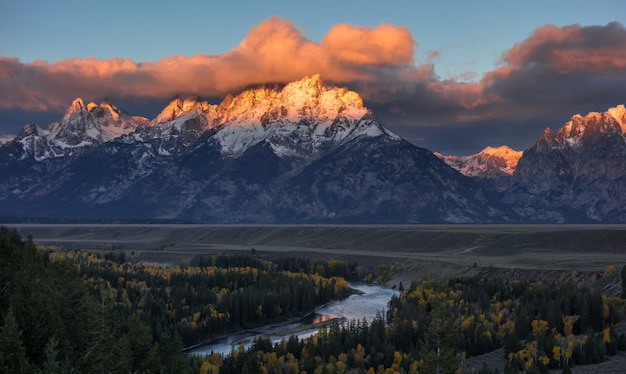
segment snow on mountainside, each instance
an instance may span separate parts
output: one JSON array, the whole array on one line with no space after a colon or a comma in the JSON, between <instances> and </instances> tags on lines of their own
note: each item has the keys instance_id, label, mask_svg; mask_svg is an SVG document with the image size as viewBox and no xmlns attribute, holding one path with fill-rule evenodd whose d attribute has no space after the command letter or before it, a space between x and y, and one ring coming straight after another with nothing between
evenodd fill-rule
<instances>
[{"instance_id":1,"label":"snow on mountainside","mask_svg":"<svg viewBox=\"0 0 626 374\"><path fill-rule=\"evenodd\" d=\"M99 105L91 102L85 106L84 102L80 98L76 98L66 111L62 119L58 122L51 124L48 129L49 133L46 137L51 144L59 146L63 148L70 148L104 143L120 136L134 131L138 125L147 123L147 120L141 117L131 116L113 105L110 101L106 100Z\"/></svg>"},{"instance_id":2,"label":"snow on mountainside","mask_svg":"<svg viewBox=\"0 0 626 374\"><path fill-rule=\"evenodd\" d=\"M82 99L76 98L68 108L60 121L51 123L45 130L34 124L30 124L23 127L19 134L6 144L13 143L19 143L18 148L13 147L12 157L16 159L25 159L31 157L38 161L72 154L84 148L98 145L112 140L122 135L133 132L140 124L147 124L148 120L142 117L132 116L113 105L110 101L106 100L98 104L91 102L85 105Z\"/></svg>"},{"instance_id":3,"label":"snow on mountainside","mask_svg":"<svg viewBox=\"0 0 626 374\"><path fill-rule=\"evenodd\" d=\"M15 136L13 135L0 135L0 146L1 146L14 140Z\"/></svg>"},{"instance_id":4,"label":"snow on mountainside","mask_svg":"<svg viewBox=\"0 0 626 374\"><path fill-rule=\"evenodd\" d=\"M314 75L282 86L271 84L248 88L236 95L229 95L218 105L209 104L197 97L176 98L147 126L142 126L135 132L124 137L124 143L157 141L158 153L162 155L177 153L177 148L190 145L206 131L211 130L215 132L212 137L220 144L222 154L229 157L238 157L249 148L266 141L277 156L302 158L317 154L327 148L359 136L375 136L386 135L398 140L398 137L382 127L371 112L363 106L363 101L358 94L345 88L325 87L319 75Z\"/></svg>"},{"instance_id":5,"label":"snow on mountainside","mask_svg":"<svg viewBox=\"0 0 626 374\"><path fill-rule=\"evenodd\" d=\"M573 147L580 146L583 138L588 138L600 133L609 134L623 134L626 130L626 110L623 104L609 109L605 112L591 112L584 116L577 114L575 115L559 129L554 137L554 141L558 144ZM550 138L546 140L550 143Z\"/></svg>"},{"instance_id":6,"label":"snow on mountainside","mask_svg":"<svg viewBox=\"0 0 626 374\"><path fill-rule=\"evenodd\" d=\"M178 97L172 100L149 124L139 127L133 132L121 137L120 141L130 144L137 142L153 143L159 155L166 156L177 154L197 140L203 133L211 128L212 123L216 117L217 106L210 104L195 95L188 97Z\"/></svg>"},{"instance_id":7,"label":"snow on mountainside","mask_svg":"<svg viewBox=\"0 0 626 374\"><path fill-rule=\"evenodd\" d=\"M371 111L364 107L361 97L356 93L345 88L325 87L319 75L314 75L282 86L274 84L251 87L236 95L229 95L218 105L209 104L198 97L181 97L173 99L151 122L142 117L131 116L106 100L99 104L92 103L86 104L79 98L74 100L60 121L53 123L45 130L35 126L25 127L13 141L20 142L22 150L19 159L31 155L38 161L74 153L81 148L90 147L116 139L128 144L139 142L152 144L158 154L165 156L177 154L200 138L205 132L214 129L213 139L219 143L223 154L230 157L237 157L255 145L266 142L278 156L301 158L318 154L328 148L359 136L378 136L385 135L395 139L399 138L381 126Z\"/></svg>"},{"instance_id":8,"label":"snow on mountainside","mask_svg":"<svg viewBox=\"0 0 626 374\"><path fill-rule=\"evenodd\" d=\"M146 220L159 219L190 222L234 223L379 222L407 223L412 222L511 222L510 210L492 202L476 182L452 169L429 151L415 146L386 130L363 104L361 97L348 89L324 86L318 74L286 85L271 84L250 87L235 95L229 95L217 106L195 97L176 98L152 121L137 126L135 130L118 126L120 137L107 141L102 129L112 127L95 120L106 115L95 117L97 107L76 100L61 121L44 130L36 126L26 126L15 140L0 148L0 174L9 177L0 179L0 201L5 215L70 219L123 220ZM30 137L42 156L49 142L60 139L71 146L72 157L61 157L60 153L47 158L20 158L20 141ZM118 112L114 111L107 121L115 122ZM81 147L82 142L94 145Z\"/></svg>"},{"instance_id":9,"label":"snow on mountainside","mask_svg":"<svg viewBox=\"0 0 626 374\"><path fill-rule=\"evenodd\" d=\"M493 147L488 146L480 152L476 154L468 156L445 156L435 152L435 154L442 159L450 166L467 176L474 177L485 177L491 175L497 175L501 174L512 175L523 152L514 150L507 146Z\"/></svg>"},{"instance_id":10,"label":"snow on mountainside","mask_svg":"<svg viewBox=\"0 0 626 374\"><path fill-rule=\"evenodd\" d=\"M490 193L498 195L505 191L513 173L523 152L514 150L505 145L498 147L487 147L480 152L476 154L468 156L445 156L435 152L435 154L446 162L450 166L464 175L476 179L481 186Z\"/></svg>"},{"instance_id":11,"label":"snow on mountainside","mask_svg":"<svg viewBox=\"0 0 626 374\"><path fill-rule=\"evenodd\" d=\"M222 125L216 135L225 155L237 156L250 147L263 141L267 141L277 155L283 157L301 157L310 153L316 153L331 144L336 146L345 140L361 136L377 136L386 135L395 139L399 138L382 127L369 110L364 107L361 97L355 92L342 88L324 88L319 74L288 84L281 88L274 86L265 86L247 89L237 96L228 96L219 107L217 124Z\"/></svg>"},{"instance_id":12,"label":"snow on mountainside","mask_svg":"<svg viewBox=\"0 0 626 374\"><path fill-rule=\"evenodd\" d=\"M626 134L626 109L624 105L623 104L615 107L611 108L608 109L608 113L610 113L620 125L622 132Z\"/></svg>"},{"instance_id":13,"label":"snow on mountainside","mask_svg":"<svg viewBox=\"0 0 626 374\"><path fill-rule=\"evenodd\" d=\"M216 106L210 104L196 96L191 96L189 97L178 97L172 100L151 122L152 125L155 125L170 122L178 118L183 115L187 115L191 113L200 114L207 113L208 115L211 111L215 112Z\"/></svg>"},{"instance_id":14,"label":"snow on mountainside","mask_svg":"<svg viewBox=\"0 0 626 374\"><path fill-rule=\"evenodd\" d=\"M290 83L257 85L228 96L217 106L196 97L175 97L152 121L130 115L107 101L86 104L77 98L59 121L43 129L33 124L25 125L17 136L0 138L0 203L6 216L109 220L172 220L178 222L247 223L363 222L374 223L603 222L626 222L626 110L623 105L583 116L575 115L555 133L547 128L533 147L521 152L505 147L488 147L477 154L463 157L435 155L404 140L385 129L355 91L324 85L319 74Z\"/></svg>"}]
</instances>

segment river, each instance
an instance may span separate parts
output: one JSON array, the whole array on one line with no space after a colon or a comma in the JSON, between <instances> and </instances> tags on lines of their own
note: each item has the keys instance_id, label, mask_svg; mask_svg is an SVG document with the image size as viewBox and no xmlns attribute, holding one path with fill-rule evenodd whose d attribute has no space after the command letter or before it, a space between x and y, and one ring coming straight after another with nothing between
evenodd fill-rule
<instances>
[{"instance_id":1,"label":"river","mask_svg":"<svg viewBox=\"0 0 626 374\"><path fill-rule=\"evenodd\" d=\"M189 350L189 354L206 355L215 352L223 355L228 354L242 344L247 348L251 346L255 337L262 336L267 336L275 343L294 335L301 339L308 337L318 332L321 327L326 326L327 322L334 321L366 320L370 322L376 317L377 313L385 313L388 307L388 303L392 296L400 294L396 290L368 284L351 284L351 287L359 292L343 300L332 302L315 310L312 314L296 322L274 325L243 332L231 334L225 337Z\"/></svg>"}]
</instances>

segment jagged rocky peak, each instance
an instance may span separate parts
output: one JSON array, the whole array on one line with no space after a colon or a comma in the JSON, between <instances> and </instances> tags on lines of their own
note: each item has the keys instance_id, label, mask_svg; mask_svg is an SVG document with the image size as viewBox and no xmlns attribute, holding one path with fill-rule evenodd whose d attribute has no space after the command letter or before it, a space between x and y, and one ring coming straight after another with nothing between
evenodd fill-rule
<instances>
[{"instance_id":1,"label":"jagged rocky peak","mask_svg":"<svg viewBox=\"0 0 626 374\"><path fill-rule=\"evenodd\" d=\"M557 146L555 138L555 134L553 132L550 128L546 127L542 133L538 138L536 144L532 147L538 150L547 149L553 148L553 147Z\"/></svg>"},{"instance_id":2,"label":"jagged rocky peak","mask_svg":"<svg viewBox=\"0 0 626 374\"><path fill-rule=\"evenodd\" d=\"M320 74L316 74L288 84L283 88L282 95L290 107L302 108L309 107L312 111L311 115L326 115L330 117L337 116L347 109L356 109L359 113L364 110L363 101L359 94L344 87L324 87Z\"/></svg>"},{"instance_id":3,"label":"jagged rocky peak","mask_svg":"<svg viewBox=\"0 0 626 374\"><path fill-rule=\"evenodd\" d=\"M250 87L238 94L227 96L218 109L218 119L212 124L224 126L217 132L215 137L222 147L223 154L237 157L251 147L262 142L267 142L279 157L307 157L351 139L363 136L374 137L384 135L397 139L395 135L383 128L373 114L363 106L363 102L360 96L346 88L328 87L324 86L319 75L314 75L285 85L273 84Z\"/></svg>"},{"instance_id":4,"label":"jagged rocky peak","mask_svg":"<svg viewBox=\"0 0 626 374\"><path fill-rule=\"evenodd\" d=\"M82 112L86 110L86 108L84 102L81 98L77 98L72 101L71 105L67 108L65 112L65 116L71 115L78 112Z\"/></svg>"},{"instance_id":5,"label":"jagged rocky peak","mask_svg":"<svg viewBox=\"0 0 626 374\"><path fill-rule=\"evenodd\" d=\"M249 87L236 95L232 94L227 95L219 106L219 110L222 117L222 122L225 122L249 110L257 105L257 103L265 102L275 98L283 87L277 84L266 84L264 85L257 85Z\"/></svg>"},{"instance_id":6,"label":"jagged rocky peak","mask_svg":"<svg viewBox=\"0 0 626 374\"><path fill-rule=\"evenodd\" d=\"M609 108L608 111L616 120L619 123L623 133L626 133L626 110L625 105L621 104L617 106L612 108Z\"/></svg>"},{"instance_id":7,"label":"jagged rocky peak","mask_svg":"<svg viewBox=\"0 0 626 374\"><path fill-rule=\"evenodd\" d=\"M147 124L150 122L147 118L139 116L132 116L122 109L118 108L110 99L105 99L98 104L94 102L87 103L87 109L100 123L103 127L112 126L123 127L127 129L134 130L138 124Z\"/></svg>"},{"instance_id":8,"label":"jagged rocky peak","mask_svg":"<svg viewBox=\"0 0 626 374\"><path fill-rule=\"evenodd\" d=\"M326 90L322 82L320 74L317 74L310 77L305 77L298 81L291 82L284 87L282 94L284 101L291 106L296 107L301 107L307 105L313 107L320 105L320 98Z\"/></svg>"},{"instance_id":9,"label":"jagged rocky peak","mask_svg":"<svg viewBox=\"0 0 626 374\"><path fill-rule=\"evenodd\" d=\"M573 116L554 134L547 128L534 145L526 151L520 161L503 201L518 207L523 214L534 219L555 222L580 222L625 221L626 200L622 194L625 171L626 144L621 122L625 112L623 104L603 112L591 112L584 116L578 114Z\"/></svg>"},{"instance_id":10,"label":"jagged rocky peak","mask_svg":"<svg viewBox=\"0 0 626 374\"><path fill-rule=\"evenodd\" d=\"M208 112L215 108L215 106L210 104L197 96L180 96L173 99L157 116L151 123L156 124L171 121L183 115L192 111L199 113Z\"/></svg>"},{"instance_id":11,"label":"jagged rocky peak","mask_svg":"<svg viewBox=\"0 0 626 374\"><path fill-rule=\"evenodd\" d=\"M50 132L47 136L48 140L70 139L68 145L74 146L79 144L85 136L94 140L99 137L99 131L94 127L98 126L89 114L82 98L76 98L66 110L64 115L60 121L52 123L48 128Z\"/></svg>"},{"instance_id":12,"label":"jagged rocky peak","mask_svg":"<svg viewBox=\"0 0 626 374\"><path fill-rule=\"evenodd\" d=\"M119 108L115 106L111 100L105 98L99 105L93 102L87 103L87 110L93 113L98 116L109 114L114 121L119 121L121 116L122 112Z\"/></svg>"},{"instance_id":13,"label":"jagged rocky peak","mask_svg":"<svg viewBox=\"0 0 626 374\"><path fill-rule=\"evenodd\" d=\"M44 136L45 134L45 130L44 130L37 125L35 124L28 124L22 127L22 128L18 134L15 138L16 140L20 140L25 138L31 135L38 136Z\"/></svg>"},{"instance_id":14,"label":"jagged rocky peak","mask_svg":"<svg viewBox=\"0 0 626 374\"><path fill-rule=\"evenodd\" d=\"M507 159L514 161L514 160L518 160L521 156L523 152L515 150L505 145L496 147L488 146L481 151L480 153L499 157Z\"/></svg>"},{"instance_id":15,"label":"jagged rocky peak","mask_svg":"<svg viewBox=\"0 0 626 374\"><path fill-rule=\"evenodd\" d=\"M502 146L496 147L488 146L478 153L468 156L444 156L438 153L435 154L444 160L450 166L467 176L474 177L488 177L494 175L512 175L523 152L512 149L507 146Z\"/></svg>"},{"instance_id":16,"label":"jagged rocky peak","mask_svg":"<svg viewBox=\"0 0 626 374\"><path fill-rule=\"evenodd\" d=\"M90 102L85 105L83 98L75 98L65 112L60 122L66 122L70 120L70 118L78 116L83 116L98 109L103 109L105 106L107 110L119 113L119 109L117 109L109 100L105 105L103 100L103 104L99 105L94 102Z\"/></svg>"},{"instance_id":17,"label":"jagged rocky peak","mask_svg":"<svg viewBox=\"0 0 626 374\"><path fill-rule=\"evenodd\" d=\"M66 110L61 120L52 124L49 128L54 136L63 131L78 132L83 132L86 125L88 112L83 100L80 98L76 98Z\"/></svg>"},{"instance_id":18,"label":"jagged rocky peak","mask_svg":"<svg viewBox=\"0 0 626 374\"><path fill-rule=\"evenodd\" d=\"M332 120L339 116L356 118L364 115L367 111L363 105L363 101L359 94L346 88L324 86L320 74L315 75L282 85L278 84L271 84L259 85L247 88L237 95L228 95L220 105L220 110L223 122L238 120L244 123L249 123L255 119L260 119L263 115L266 122L281 119L292 121L297 121L303 118L313 118L322 121Z\"/></svg>"},{"instance_id":19,"label":"jagged rocky peak","mask_svg":"<svg viewBox=\"0 0 626 374\"><path fill-rule=\"evenodd\" d=\"M137 126L150 124L147 118L139 116L132 116L125 111L119 108L109 99L104 99L99 105L92 102L87 105L89 112L95 119L99 125L102 134L102 138L104 141L108 141L130 133L136 130Z\"/></svg>"},{"instance_id":20,"label":"jagged rocky peak","mask_svg":"<svg viewBox=\"0 0 626 374\"><path fill-rule=\"evenodd\" d=\"M592 138L598 135L606 137L618 137L625 136L626 108L622 104L602 112L590 112L584 116L577 114L573 116L566 122L554 133L550 128L546 128L538 138L534 146L531 147L532 153L539 151L553 151L563 149L578 149L582 147Z\"/></svg>"},{"instance_id":21,"label":"jagged rocky peak","mask_svg":"<svg viewBox=\"0 0 626 374\"><path fill-rule=\"evenodd\" d=\"M626 131L626 110L623 105L619 105L604 112L590 112L584 116L577 114L573 116L562 126L557 131L555 135L550 128L546 128L532 148L537 151L547 150L565 147L568 148L579 148L586 139L598 135L623 135Z\"/></svg>"},{"instance_id":22,"label":"jagged rocky peak","mask_svg":"<svg viewBox=\"0 0 626 374\"><path fill-rule=\"evenodd\" d=\"M591 112L584 116L576 114L557 131L556 138L561 141L567 141L571 146L585 136L589 136L593 134L604 133L624 133L624 125L623 123L625 114L624 105L611 108L604 112Z\"/></svg>"},{"instance_id":23,"label":"jagged rocky peak","mask_svg":"<svg viewBox=\"0 0 626 374\"><path fill-rule=\"evenodd\" d=\"M8 143L12 141L16 138L14 135L0 135L0 146L1 146Z\"/></svg>"},{"instance_id":24,"label":"jagged rocky peak","mask_svg":"<svg viewBox=\"0 0 626 374\"><path fill-rule=\"evenodd\" d=\"M75 149L94 146L132 132L141 124L149 123L147 119L137 116L132 116L116 107L110 100L105 100L98 104L91 102L87 104L80 98L75 98L60 120L52 123L45 129L40 128L36 125L30 124L23 127L18 135L12 140L21 141L29 137L39 138L36 149L28 146L25 150L33 155L36 160L42 160L48 158L60 157L64 155L73 153Z\"/></svg>"}]
</instances>

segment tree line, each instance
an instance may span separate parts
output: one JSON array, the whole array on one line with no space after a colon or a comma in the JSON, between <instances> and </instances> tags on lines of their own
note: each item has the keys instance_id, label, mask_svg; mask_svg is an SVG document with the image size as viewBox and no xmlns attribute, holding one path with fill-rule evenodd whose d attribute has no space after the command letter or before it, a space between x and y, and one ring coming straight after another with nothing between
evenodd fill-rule
<instances>
[{"instance_id":1,"label":"tree line","mask_svg":"<svg viewBox=\"0 0 626 374\"><path fill-rule=\"evenodd\" d=\"M100 254L51 248L38 249L30 238L24 241L16 231L0 226L0 372L29 373L102 372L183 373L200 371L203 359L183 353L185 347L234 331L301 316L330 300L347 297L351 291L347 281L343 277L322 275L355 271L355 265L334 261L284 259L275 263L252 256L209 256L199 259L199 266L160 266L125 261L125 257L119 249Z\"/></svg>"},{"instance_id":2,"label":"tree line","mask_svg":"<svg viewBox=\"0 0 626 374\"><path fill-rule=\"evenodd\" d=\"M259 338L248 351L240 347L224 358L204 361L205 369L219 369L219 373L270 373L274 372L293 373L457 373L459 369L465 367L467 358L503 348L507 362L503 373L542 372L557 368L567 373L573 366L599 363L620 350L626 350L626 336L616 334L612 327L624 317L624 300L604 297L593 289L566 284L494 279L458 277L447 281L432 279L416 282L391 300L387 316L380 315L373 321L352 321L342 325L336 324L309 339L300 340L294 337L274 345L265 338ZM479 372L485 374L498 373L500 369L484 367Z\"/></svg>"},{"instance_id":3,"label":"tree line","mask_svg":"<svg viewBox=\"0 0 626 374\"><path fill-rule=\"evenodd\" d=\"M253 256L207 256L198 260L195 266L176 265L165 267L134 262L119 263L104 260L94 253L75 251L59 251L52 253L53 258L68 260L76 264L80 272L94 288L107 291L116 304L132 309L159 335L164 333L177 334L185 346L191 346L234 331L252 328L301 316L330 300L347 297L350 293L349 285L345 278L333 276L327 278L319 274L316 269L330 274L329 267L307 266L297 272L286 270L289 266L289 260L282 260L276 263ZM307 260L315 265L318 260Z\"/></svg>"},{"instance_id":4,"label":"tree line","mask_svg":"<svg viewBox=\"0 0 626 374\"><path fill-rule=\"evenodd\" d=\"M69 373L73 372L92 373L119 372L187 373L196 372L191 361L182 351L182 343L177 336L167 333L156 336L132 309L119 307L111 297L110 290L96 287L81 275L77 267L71 262L53 259L49 254L38 250L31 239L23 240L16 231L0 227L0 354L0 372L13 373Z\"/></svg>"},{"instance_id":5,"label":"tree line","mask_svg":"<svg viewBox=\"0 0 626 374\"><path fill-rule=\"evenodd\" d=\"M0 226L0 372L31 373L105 372L166 373L455 373L466 365L466 359L502 348L507 362L504 373L542 372L557 368L566 373L572 366L598 363L620 350L626 350L626 336L616 334L612 327L624 317L624 299L609 298L590 288L567 284L464 277L415 281L390 301L388 312L370 321L364 320L332 325L308 339L289 338L275 345L266 338L258 338L250 348L238 347L227 355L212 354L205 357L185 355L183 348L230 332L297 317L330 300L348 296L350 291L347 279L362 279L356 264L330 260L287 258L270 261L256 254L229 256L223 255L198 257L189 265L159 266L128 261L123 251L116 249L100 254L51 248L37 248L30 237L24 241L16 231ZM486 366L479 372L485 374L499 372Z\"/></svg>"}]
</instances>

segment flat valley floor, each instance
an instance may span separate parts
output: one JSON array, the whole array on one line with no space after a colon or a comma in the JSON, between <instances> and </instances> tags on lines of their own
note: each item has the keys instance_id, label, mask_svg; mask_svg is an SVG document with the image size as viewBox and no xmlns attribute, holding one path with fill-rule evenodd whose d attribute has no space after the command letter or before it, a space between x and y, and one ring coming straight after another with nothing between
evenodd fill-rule
<instances>
[{"instance_id":1,"label":"flat valley floor","mask_svg":"<svg viewBox=\"0 0 626 374\"><path fill-rule=\"evenodd\" d=\"M503 269L581 271L600 271L612 264L616 269L626 263L626 225L219 225L57 224L44 225L30 224L7 224L18 230L23 237L31 235L37 244L61 246L70 249L101 250L107 248L117 248L134 253L138 260L171 263L187 262L196 255L254 251L270 254L346 259L366 263L425 262L437 264L431 271L479 266Z\"/></svg>"}]
</instances>

